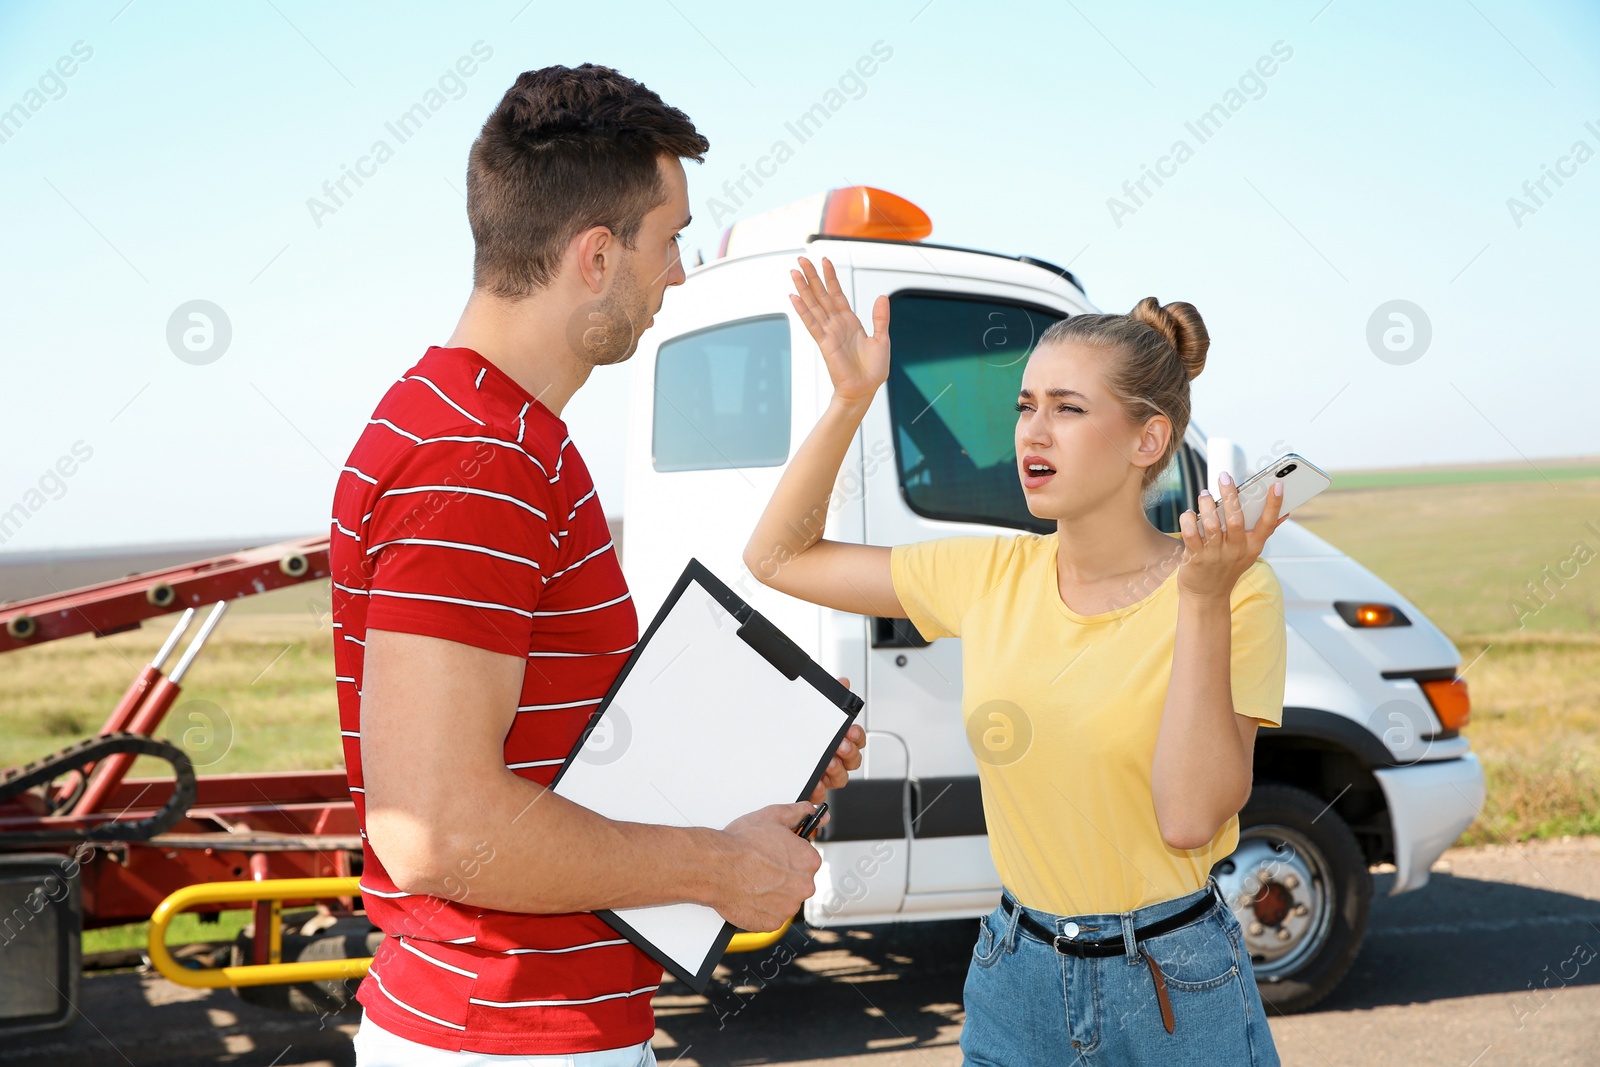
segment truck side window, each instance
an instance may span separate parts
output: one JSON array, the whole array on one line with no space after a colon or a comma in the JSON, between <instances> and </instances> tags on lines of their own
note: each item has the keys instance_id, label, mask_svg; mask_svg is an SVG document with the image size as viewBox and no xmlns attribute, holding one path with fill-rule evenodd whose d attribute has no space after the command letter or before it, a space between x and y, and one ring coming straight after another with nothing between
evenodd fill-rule
<instances>
[{"instance_id":1,"label":"truck side window","mask_svg":"<svg viewBox=\"0 0 1600 1067\"><path fill-rule=\"evenodd\" d=\"M1059 312L1034 306L979 297L906 291L890 296L894 348L887 388L899 483L912 511L927 518L996 525L1041 533L1053 532L1056 524L1029 514L1017 472L1014 439L1017 415L1014 407L1026 360L1046 328L1062 317ZM1193 504L1186 448L1181 448L1150 494L1155 500L1146 511L1154 525L1166 532L1178 531L1177 515Z\"/></svg>"},{"instance_id":2,"label":"truck side window","mask_svg":"<svg viewBox=\"0 0 1600 1067\"><path fill-rule=\"evenodd\" d=\"M679 471L782 465L788 458L790 439L790 329L787 317L780 315L736 321L679 337L660 345L655 371L652 459L656 471Z\"/></svg>"},{"instance_id":3,"label":"truck side window","mask_svg":"<svg viewBox=\"0 0 1600 1067\"><path fill-rule=\"evenodd\" d=\"M1017 414L1014 407L1026 360L1043 331L1062 316L1058 312L985 298L906 292L891 295L893 354L887 388L900 485L910 508L923 517L999 525L1042 533L1052 532L1056 524L1033 517L1028 511L1017 473L1014 440Z\"/></svg>"}]
</instances>

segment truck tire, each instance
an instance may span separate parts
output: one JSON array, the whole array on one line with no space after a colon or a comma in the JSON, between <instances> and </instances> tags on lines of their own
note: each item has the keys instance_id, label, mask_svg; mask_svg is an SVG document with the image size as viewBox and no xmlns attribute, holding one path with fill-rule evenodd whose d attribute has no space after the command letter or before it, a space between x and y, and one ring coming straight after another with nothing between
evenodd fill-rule
<instances>
[{"instance_id":1,"label":"truck tire","mask_svg":"<svg viewBox=\"0 0 1600 1067\"><path fill-rule=\"evenodd\" d=\"M328 1015L356 1009L355 995L360 979L345 979L270 985L233 987L240 1000L262 1007L314 1015ZM312 962L372 956L383 935L363 919L344 919L312 935L285 930L282 936L281 956L282 962ZM253 962L251 933L239 934L232 948L232 965L243 965Z\"/></svg>"},{"instance_id":2,"label":"truck tire","mask_svg":"<svg viewBox=\"0 0 1600 1067\"><path fill-rule=\"evenodd\" d=\"M1280 1013L1302 1012L1326 996L1346 974L1359 951L1366 930L1373 888L1371 875L1356 838L1331 806L1306 790L1278 783L1257 784L1239 816L1239 847L1212 869L1225 898L1240 923L1263 1003Z\"/></svg>"}]
</instances>

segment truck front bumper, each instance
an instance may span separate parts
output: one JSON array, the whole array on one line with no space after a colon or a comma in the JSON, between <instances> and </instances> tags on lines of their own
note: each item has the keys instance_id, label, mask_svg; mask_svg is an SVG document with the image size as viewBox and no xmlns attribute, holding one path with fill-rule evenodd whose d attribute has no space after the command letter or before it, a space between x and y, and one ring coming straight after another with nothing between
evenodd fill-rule
<instances>
[{"instance_id":1,"label":"truck front bumper","mask_svg":"<svg viewBox=\"0 0 1600 1067\"><path fill-rule=\"evenodd\" d=\"M1393 829L1396 875L1390 896L1426 886L1434 861L1453 844L1481 811L1485 798L1485 781L1481 765L1475 754L1469 752L1461 758L1373 770L1385 796Z\"/></svg>"}]
</instances>

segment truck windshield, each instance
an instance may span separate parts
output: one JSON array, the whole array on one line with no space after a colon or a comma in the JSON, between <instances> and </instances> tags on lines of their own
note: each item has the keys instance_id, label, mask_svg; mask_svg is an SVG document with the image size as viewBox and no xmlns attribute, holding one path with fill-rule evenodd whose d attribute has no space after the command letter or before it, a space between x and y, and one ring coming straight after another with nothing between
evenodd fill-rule
<instances>
[{"instance_id":1,"label":"truck windshield","mask_svg":"<svg viewBox=\"0 0 1600 1067\"><path fill-rule=\"evenodd\" d=\"M1054 532L1055 522L1030 515L1018 477L1014 449L1015 405L1024 366L1043 331L1063 316L1045 308L992 299L905 291L891 296L891 318L894 349L887 387L899 483L912 511L929 518L996 525L1041 533ZM1159 482L1147 513L1158 528L1175 533L1178 515L1185 507L1189 477L1182 448Z\"/></svg>"}]
</instances>

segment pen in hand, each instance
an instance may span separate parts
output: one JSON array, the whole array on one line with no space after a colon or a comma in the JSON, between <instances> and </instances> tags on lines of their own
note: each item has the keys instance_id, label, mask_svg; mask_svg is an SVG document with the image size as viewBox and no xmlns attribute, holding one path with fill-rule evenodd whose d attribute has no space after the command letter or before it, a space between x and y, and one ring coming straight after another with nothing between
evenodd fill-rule
<instances>
[{"instance_id":1,"label":"pen in hand","mask_svg":"<svg viewBox=\"0 0 1600 1067\"><path fill-rule=\"evenodd\" d=\"M814 812L804 818L794 832L804 839L810 840L812 835L819 826L822 819L828 808L828 802L824 801Z\"/></svg>"}]
</instances>

